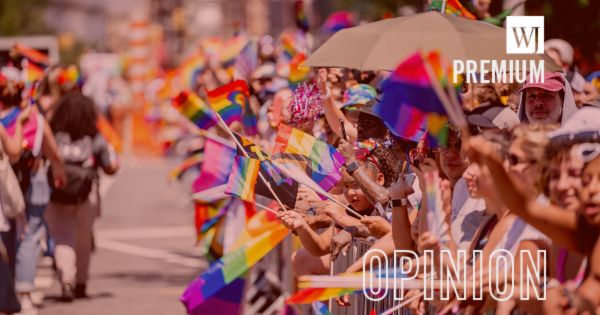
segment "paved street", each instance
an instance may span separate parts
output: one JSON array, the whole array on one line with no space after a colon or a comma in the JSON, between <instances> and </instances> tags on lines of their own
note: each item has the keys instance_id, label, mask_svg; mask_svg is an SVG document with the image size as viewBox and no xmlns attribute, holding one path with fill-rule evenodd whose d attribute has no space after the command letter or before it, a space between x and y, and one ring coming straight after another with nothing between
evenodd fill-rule
<instances>
[{"instance_id":1,"label":"paved street","mask_svg":"<svg viewBox=\"0 0 600 315\"><path fill-rule=\"evenodd\" d=\"M104 194L102 217L96 222L96 251L92 257L91 278L88 284L88 293L91 298L67 304L57 301L61 294L59 283L55 280L51 266L41 266L36 281L44 294L44 305L39 314L44 315L93 314L185 314L183 307L178 299L187 284L204 266L204 262L198 255L198 249L194 247L193 210L189 200L188 186L177 183L168 183L167 176L170 167L174 165L159 159L131 159L125 159L123 170L114 178L105 180L101 190Z\"/></svg>"}]
</instances>

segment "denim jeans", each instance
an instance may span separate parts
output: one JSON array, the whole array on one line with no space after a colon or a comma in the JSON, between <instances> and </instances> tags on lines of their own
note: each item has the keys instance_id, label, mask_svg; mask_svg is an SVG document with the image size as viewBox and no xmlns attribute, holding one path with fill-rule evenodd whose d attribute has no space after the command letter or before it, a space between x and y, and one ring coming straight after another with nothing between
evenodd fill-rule
<instances>
[{"instance_id":1,"label":"denim jeans","mask_svg":"<svg viewBox=\"0 0 600 315\"><path fill-rule=\"evenodd\" d=\"M27 227L22 237L17 246L16 265L16 281L15 288L17 292L30 292L34 290L34 282L37 264L41 251L41 246L40 242L44 234L45 227L44 216L45 206L35 206L28 203L26 208L27 222Z\"/></svg>"}]
</instances>

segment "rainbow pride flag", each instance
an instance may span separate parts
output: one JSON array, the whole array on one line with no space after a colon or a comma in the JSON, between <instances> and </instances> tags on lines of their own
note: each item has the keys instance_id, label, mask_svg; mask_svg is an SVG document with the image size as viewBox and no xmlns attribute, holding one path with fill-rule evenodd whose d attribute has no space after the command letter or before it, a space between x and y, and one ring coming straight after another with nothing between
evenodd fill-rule
<instances>
[{"instance_id":1,"label":"rainbow pride flag","mask_svg":"<svg viewBox=\"0 0 600 315\"><path fill-rule=\"evenodd\" d=\"M247 44L237 56L235 60L235 78L242 78L247 80L251 79L252 75L258 66L258 43L254 40L249 40Z\"/></svg>"},{"instance_id":2,"label":"rainbow pride flag","mask_svg":"<svg viewBox=\"0 0 600 315\"><path fill-rule=\"evenodd\" d=\"M382 100L374 108L375 113L384 120L387 127L396 135L416 142L422 138L426 128L428 132L428 137L432 145L445 145L448 137L448 115L441 101L432 86L425 67L425 61L420 53L415 53L400 64L388 79L381 84L383 95ZM434 72L439 71L434 68Z\"/></svg>"},{"instance_id":3,"label":"rainbow pride flag","mask_svg":"<svg viewBox=\"0 0 600 315\"><path fill-rule=\"evenodd\" d=\"M356 289L348 288L307 288L300 290L286 300L286 304L307 304L312 303L318 301L322 301L342 296L348 294L352 294L356 292Z\"/></svg>"},{"instance_id":4,"label":"rainbow pride flag","mask_svg":"<svg viewBox=\"0 0 600 315\"><path fill-rule=\"evenodd\" d=\"M22 44L17 43L13 47L14 52L20 55L31 63L33 63L42 68L48 67L50 62L48 55L40 51Z\"/></svg>"},{"instance_id":5,"label":"rainbow pride flag","mask_svg":"<svg viewBox=\"0 0 600 315\"><path fill-rule=\"evenodd\" d=\"M305 32L309 32L309 23L305 10L303 0L296 0L294 4L295 21L298 28Z\"/></svg>"},{"instance_id":6,"label":"rainbow pride flag","mask_svg":"<svg viewBox=\"0 0 600 315\"><path fill-rule=\"evenodd\" d=\"M463 5L459 0L446 0L445 14L463 17L469 19L473 20L477 20L476 16L466 8ZM440 11L442 10L443 0L433 0L430 6L430 10Z\"/></svg>"},{"instance_id":7,"label":"rainbow pride flag","mask_svg":"<svg viewBox=\"0 0 600 315\"><path fill-rule=\"evenodd\" d=\"M23 67L24 73L24 81L26 85L31 86L37 81L42 79L44 75L44 69L34 63L29 62L25 62Z\"/></svg>"},{"instance_id":8,"label":"rainbow pride flag","mask_svg":"<svg viewBox=\"0 0 600 315\"><path fill-rule=\"evenodd\" d=\"M179 178L188 170L196 166L201 164L204 158L204 154L203 153L199 153L191 156L182 161L179 165L169 172L169 179L174 180Z\"/></svg>"},{"instance_id":9,"label":"rainbow pride flag","mask_svg":"<svg viewBox=\"0 0 600 315\"><path fill-rule=\"evenodd\" d=\"M236 156L233 164L233 168L229 177L228 185L225 193L231 195L246 201L251 202L255 202L255 187L260 166L260 161L256 159L248 158L241 156Z\"/></svg>"},{"instance_id":10,"label":"rainbow pride flag","mask_svg":"<svg viewBox=\"0 0 600 315\"><path fill-rule=\"evenodd\" d=\"M76 86L81 85L82 81L79 71L75 65L71 65L66 68L62 69L58 75L57 80L58 84L62 86L68 85L69 86Z\"/></svg>"},{"instance_id":11,"label":"rainbow pride flag","mask_svg":"<svg viewBox=\"0 0 600 315\"><path fill-rule=\"evenodd\" d=\"M303 53L299 53L294 56L290 62L289 67L289 75L288 79L290 84L293 88L298 86L299 84L307 79L310 73L310 68L303 65L307 57Z\"/></svg>"},{"instance_id":12,"label":"rainbow pride flag","mask_svg":"<svg viewBox=\"0 0 600 315\"><path fill-rule=\"evenodd\" d=\"M280 125L277 133L275 146L273 150L273 159L280 163L289 163L299 167L300 169L305 170L308 176L327 192L341 179L340 169L344 166L345 160L341 154L332 146L316 138L297 129L284 125Z\"/></svg>"},{"instance_id":13,"label":"rainbow pride flag","mask_svg":"<svg viewBox=\"0 0 600 315\"><path fill-rule=\"evenodd\" d=\"M241 278L238 278L201 304L188 315L224 314L231 315L241 314L241 304L243 296L245 283L245 279Z\"/></svg>"},{"instance_id":14,"label":"rainbow pride flag","mask_svg":"<svg viewBox=\"0 0 600 315\"><path fill-rule=\"evenodd\" d=\"M226 68L232 67L234 65L235 61L239 54L246 45L248 41L248 39L245 35L241 34L237 34L224 42L219 52L219 59L223 67Z\"/></svg>"},{"instance_id":15,"label":"rainbow pride flag","mask_svg":"<svg viewBox=\"0 0 600 315\"><path fill-rule=\"evenodd\" d=\"M280 39L280 43L282 50L282 52L284 59L290 61L298 52L298 41L296 38L295 34L291 32L285 32L281 34Z\"/></svg>"},{"instance_id":16,"label":"rainbow pride flag","mask_svg":"<svg viewBox=\"0 0 600 315\"><path fill-rule=\"evenodd\" d=\"M207 95L208 101L212 109L218 113L228 125L236 121L242 122L242 115L244 108L249 107L249 90L247 84L244 80L237 80L230 83L208 92Z\"/></svg>"},{"instance_id":17,"label":"rainbow pride flag","mask_svg":"<svg viewBox=\"0 0 600 315\"><path fill-rule=\"evenodd\" d=\"M196 279L190 283L180 299L185 306L189 314L195 314L196 310L200 308L203 303L248 271L252 266L280 243L290 232L281 224L277 224L259 234L254 236L232 251L226 254L220 259L214 263ZM271 213L265 213L264 216L268 221L277 221L277 218ZM266 212L261 210L257 215Z\"/></svg>"},{"instance_id":18,"label":"rainbow pride flag","mask_svg":"<svg viewBox=\"0 0 600 315\"><path fill-rule=\"evenodd\" d=\"M215 218L220 217L219 215L222 209L226 207L228 202L230 198L225 198L210 202L196 202L195 204L194 221L198 239L198 241L201 240L208 230L207 223ZM213 220L216 221L210 226L212 227L217 220Z\"/></svg>"},{"instance_id":19,"label":"rainbow pride flag","mask_svg":"<svg viewBox=\"0 0 600 315\"><path fill-rule=\"evenodd\" d=\"M355 26L355 20L354 16L351 12L345 11L337 11L330 14L323 25L323 29L325 32L334 33L340 30L351 27Z\"/></svg>"},{"instance_id":20,"label":"rainbow pride flag","mask_svg":"<svg viewBox=\"0 0 600 315\"><path fill-rule=\"evenodd\" d=\"M236 153L236 149L207 137L204 149L204 161L201 168L201 173L193 185L193 192L200 192L227 183Z\"/></svg>"},{"instance_id":21,"label":"rainbow pride flag","mask_svg":"<svg viewBox=\"0 0 600 315\"><path fill-rule=\"evenodd\" d=\"M243 149L250 158L260 160L260 171L268 182L283 204L292 209L295 205L299 186L298 182L283 174L283 172L272 162L271 157L258 146L249 139L236 134L235 135L238 141L242 146ZM266 184L261 180L257 180L255 188L255 193L267 198L274 199ZM240 156L243 153L239 152Z\"/></svg>"},{"instance_id":22,"label":"rainbow pride flag","mask_svg":"<svg viewBox=\"0 0 600 315\"><path fill-rule=\"evenodd\" d=\"M182 115L186 117L201 129L207 129L216 125L216 118L208 105L206 105L202 99L193 93L186 90L181 93L173 99L172 104L178 109Z\"/></svg>"},{"instance_id":23,"label":"rainbow pride flag","mask_svg":"<svg viewBox=\"0 0 600 315\"><path fill-rule=\"evenodd\" d=\"M184 61L180 67L180 75L182 80L185 87L189 89L194 89L196 85L196 81L198 76L202 73L205 68L206 63L203 55L199 54L196 54L191 56Z\"/></svg>"}]
</instances>

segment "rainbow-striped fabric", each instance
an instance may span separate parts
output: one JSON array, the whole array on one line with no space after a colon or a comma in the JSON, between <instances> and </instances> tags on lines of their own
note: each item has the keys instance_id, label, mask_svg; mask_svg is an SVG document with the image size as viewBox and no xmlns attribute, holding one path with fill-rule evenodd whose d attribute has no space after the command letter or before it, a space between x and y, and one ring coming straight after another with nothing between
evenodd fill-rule
<instances>
[{"instance_id":1,"label":"rainbow-striped fabric","mask_svg":"<svg viewBox=\"0 0 600 315\"><path fill-rule=\"evenodd\" d=\"M348 294L352 294L357 290L352 288L308 288L300 290L286 300L286 304L307 304L312 303L318 301L322 301L341 296Z\"/></svg>"},{"instance_id":2,"label":"rainbow-striped fabric","mask_svg":"<svg viewBox=\"0 0 600 315\"><path fill-rule=\"evenodd\" d=\"M249 90L246 82L242 80L237 80L208 92L207 95L208 101L212 109L217 112L223 119L225 123L229 125L235 121L242 121L242 117L243 109L248 106Z\"/></svg>"},{"instance_id":3,"label":"rainbow-striped fabric","mask_svg":"<svg viewBox=\"0 0 600 315\"><path fill-rule=\"evenodd\" d=\"M351 12L347 11L338 11L330 14L324 23L323 28L324 31L330 33L334 33L340 30L351 27L355 26L355 20L354 16Z\"/></svg>"},{"instance_id":4,"label":"rainbow-striped fabric","mask_svg":"<svg viewBox=\"0 0 600 315\"><path fill-rule=\"evenodd\" d=\"M473 20L477 20L476 16L466 8L465 8L459 0L446 0L445 14L463 17L469 19ZM430 6L430 10L441 11L444 0L433 0Z\"/></svg>"},{"instance_id":5,"label":"rainbow-striped fabric","mask_svg":"<svg viewBox=\"0 0 600 315\"><path fill-rule=\"evenodd\" d=\"M202 165L200 175L194 183L193 188L193 192L200 192L217 186L226 184L231 170L236 151L235 149L222 143L206 137L206 141L204 149L204 161Z\"/></svg>"},{"instance_id":6,"label":"rainbow-striped fabric","mask_svg":"<svg viewBox=\"0 0 600 315\"><path fill-rule=\"evenodd\" d=\"M216 125L216 119L209 106L206 105L202 99L193 93L187 90L182 92L172 100L172 104L179 110L182 115L186 117L201 129L207 129Z\"/></svg>"},{"instance_id":7,"label":"rainbow-striped fabric","mask_svg":"<svg viewBox=\"0 0 600 315\"><path fill-rule=\"evenodd\" d=\"M291 86L293 88L297 87L299 84L307 79L310 73L310 68L303 65L307 57L302 53L297 53L292 59L289 64L289 75L288 79Z\"/></svg>"},{"instance_id":8,"label":"rainbow-striped fabric","mask_svg":"<svg viewBox=\"0 0 600 315\"><path fill-rule=\"evenodd\" d=\"M204 154L200 153L191 156L182 161L179 165L170 171L169 175L169 179L174 180L180 178L187 170L191 169L195 166L197 166L201 164L204 158Z\"/></svg>"},{"instance_id":9,"label":"rainbow-striped fabric","mask_svg":"<svg viewBox=\"0 0 600 315\"><path fill-rule=\"evenodd\" d=\"M272 224L269 229L263 230L260 234L244 233L244 235L252 235L250 239L244 242L237 248L226 254L220 259L214 263L194 281L190 283L180 299L185 306L189 314L195 314L204 302L228 285L244 274L251 267L275 247L289 234L289 230L285 228L282 224ZM266 211L260 211L250 219L261 218L267 222L278 221L276 217L271 213Z\"/></svg>"},{"instance_id":10,"label":"rainbow-striped fabric","mask_svg":"<svg viewBox=\"0 0 600 315\"><path fill-rule=\"evenodd\" d=\"M396 135L416 142L421 139L426 129L428 130L428 137L432 145L445 145L448 137L448 115L436 92L432 86L426 70L426 61L433 68L433 72L438 74L438 79L443 78L441 74L442 68L438 68L427 59L424 59L420 53L415 53L400 64L388 79L383 82L381 86L383 93L382 100L374 108L375 113L384 120L387 127Z\"/></svg>"},{"instance_id":11,"label":"rainbow-striped fabric","mask_svg":"<svg viewBox=\"0 0 600 315\"><path fill-rule=\"evenodd\" d=\"M181 78L183 83L186 88L190 89L194 89L196 85L197 77L205 70L206 62L204 56L200 54L195 54L186 59L182 64L179 69Z\"/></svg>"},{"instance_id":12,"label":"rainbow-striped fabric","mask_svg":"<svg viewBox=\"0 0 600 315\"><path fill-rule=\"evenodd\" d=\"M31 63L35 64L39 67L44 68L48 66L50 62L48 55L45 53L35 49L22 44L15 44L13 47L14 52L21 56Z\"/></svg>"},{"instance_id":13,"label":"rainbow-striped fabric","mask_svg":"<svg viewBox=\"0 0 600 315\"><path fill-rule=\"evenodd\" d=\"M341 154L332 146L316 138L297 129L284 125L280 125L277 133L275 146L273 150L273 159L280 163L291 163L303 170L321 187L328 192L341 178L340 169L344 166L345 160Z\"/></svg>"},{"instance_id":14,"label":"rainbow-striped fabric","mask_svg":"<svg viewBox=\"0 0 600 315\"><path fill-rule=\"evenodd\" d=\"M255 202L255 188L259 170L260 168L260 161L256 159L248 158L241 156L236 156L234 161L233 166L225 193L249 202Z\"/></svg>"}]
</instances>

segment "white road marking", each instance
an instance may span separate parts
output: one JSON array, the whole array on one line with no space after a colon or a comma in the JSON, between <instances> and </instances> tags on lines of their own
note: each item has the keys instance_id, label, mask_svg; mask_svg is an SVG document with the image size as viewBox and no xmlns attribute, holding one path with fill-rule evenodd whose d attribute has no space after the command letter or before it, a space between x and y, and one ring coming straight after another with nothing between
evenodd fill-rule
<instances>
[{"instance_id":1,"label":"white road marking","mask_svg":"<svg viewBox=\"0 0 600 315\"><path fill-rule=\"evenodd\" d=\"M147 248L98 237L96 240L96 245L100 248L128 254L152 259L156 259L192 268L203 268L207 267L206 261L198 258L191 258L180 255L174 254L164 250Z\"/></svg>"}]
</instances>

